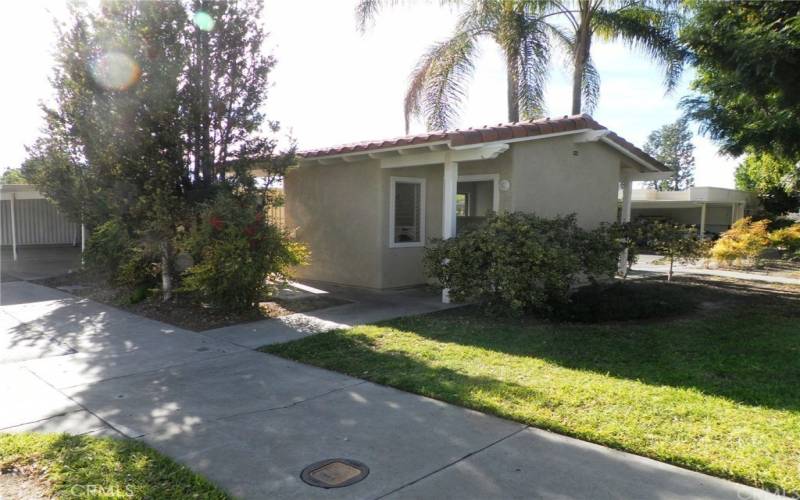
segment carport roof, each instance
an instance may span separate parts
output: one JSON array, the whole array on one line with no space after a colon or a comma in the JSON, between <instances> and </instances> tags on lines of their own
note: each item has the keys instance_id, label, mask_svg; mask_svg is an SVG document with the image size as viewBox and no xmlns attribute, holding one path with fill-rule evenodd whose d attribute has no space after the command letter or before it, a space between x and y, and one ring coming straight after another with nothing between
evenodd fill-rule
<instances>
[{"instance_id":1,"label":"carport roof","mask_svg":"<svg viewBox=\"0 0 800 500\"><path fill-rule=\"evenodd\" d=\"M586 130L607 131L604 136L605 140L626 151L631 155L663 172L671 171L668 167L596 121L590 115L583 114L556 118L548 118L512 123L499 124L495 126L485 126L481 128L457 129L450 131L438 131L381 140L374 140L302 151L297 155L306 160L364 153L380 150L384 151L417 145L438 144L445 144L452 148L489 143L494 143L557 134Z\"/></svg>"}]
</instances>

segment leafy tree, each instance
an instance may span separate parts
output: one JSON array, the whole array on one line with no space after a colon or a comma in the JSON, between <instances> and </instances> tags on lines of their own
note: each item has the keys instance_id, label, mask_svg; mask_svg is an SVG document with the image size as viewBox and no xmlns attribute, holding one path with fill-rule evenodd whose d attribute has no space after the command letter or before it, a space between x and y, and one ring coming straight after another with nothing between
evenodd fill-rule
<instances>
[{"instance_id":1,"label":"leafy tree","mask_svg":"<svg viewBox=\"0 0 800 500\"><path fill-rule=\"evenodd\" d=\"M144 238L159 242L162 253L162 274L165 299L171 295L170 241L174 234L175 218L183 209L180 181L185 170L180 127L176 126L179 119L178 82L184 63L182 39L186 13L178 2L105 2L99 13L80 11L76 3L72 7L73 23L61 34L52 82L56 92L55 107L46 107L46 134L30 150L30 160L24 165L35 183L74 218L97 223L116 216Z\"/></svg>"},{"instance_id":2,"label":"leafy tree","mask_svg":"<svg viewBox=\"0 0 800 500\"><path fill-rule=\"evenodd\" d=\"M21 168L7 168L0 177L0 184L28 184L27 180L23 174Z\"/></svg>"},{"instance_id":3,"label":"leafy tree","mask_svg":"<svg viewBox=\"0 0 800 500\"><path fill-rule=\"evenodd\" d=\"M800 158L800 95L796 84L800 79L800 2L737 1L731 2L693 0L690 4L692 14L680 37L690 50L690 62L696 67L697 75L691 85L696 94L684 99L683 104L689 116L702 124L702 130L721 143L722 149L733 155L740 155L748 149L796 159Z\"/></svg>"},{"instance_id":4,"label":"leafy tree","mask_svg":"<svg viewBox=\"0 0 800 500\"><path fill-rule=\"evenodd\" d=\"M650 187L660 191L678 191L686 189L694 185L694 173L695 169L694 146L691 142L693 135L688 126L687 118L682 118L673 123L665 125L650 134L643 150L676 172L668 179L650 182Z\"/></svg>"},{"instance_id":5,"label":"leafy tree","mask_svg":"<svg viewBox=\"0 0 800 500\"><path fill-rule=\"evenodd\" d=\"M446 129L452 124L467 92L467 83L473 73L479 39L489 38L499 46L506 60L508 120L512 122L539 116L543 113L543 97L553 42L567 54L573 71L572 113L578 115L583 109L591 113L599 96L599 75L591 60L591 45L595 34L606 40L620 39L632 46L642 48L665 68L668 89L674 86L681 71L684 54L678 45L676 32L680 18L676 10L668 7L670 3L645 0L632 0L623 4L614 4L589 0L578 0L575 4L556 1L528 1L478 0L470 2L454 0L446 3L466 5L449 39L431 46L421 58L412 73L405 99L406 130L412 116L423 116L429 129ZM398 3L391 0L360 0L356 9L358 27L363 31L384 5Z\"/></svg>"},{"instance_id":6,"label":"leafy tree","mask_svg":"<svg viewBox=\"0 0 800 500\"><path fill-rule=\"evenodd\" d=\"M267 96L268 83L267 78L275 63L274 57L263 53L262 48L266 35L261 25L262 1L237 2L200 0L189 0L187 7L193 22L184 37L188 60L180 91L184 122L184 135L186 142L186 153L191 173L201 187L221 182L234 163L242 167L252 166L252 159L272 159L275 155L276 145L275 140L254 135L265 124L270 132L279 132L278 122L266 121L262 108ZM291 159L291 155L285 155L279 161Z\"/></svg>"},{"instance_id":7,"label":"leafy tree","mask_svg":"<svg viewBox=\"0 0 800 500\"><path fill-rule=\"evenodd\" d=\"M778 216L795 211L800 207L800 162L797 163L780 158L768 153L751 152L737 168L735 174L736 188L756 192L765 210L772 215Z\"/></svg>"},{"instance_id":8,"label":"leafy tree","mask_svg":"<svg viewBox=\"0 0 800 500\"><path fill-rule=\"evenodd\" d=\"M667 281L671 281L673 276L674 263L693 263L709 254L710 244L699 235L695 227L687 227L668 222L654 222L649 228L648 245L663 257L669 264Z\"/></svg>"},{"instance_id":9,"label":"leafy tree","mask_svg":"<svg viewBox=\"0 0 800 500\"><path fill-rule=\"evenodd\" d=\"M70 22L60 34L52 83L57 93L54 107L46 107L46 134L31 147L23 171L72 218L97 226L111 219L122 225L130 238L159 249L163 298L170 299L174 272L172 265L178 229L193 224L196 212L223 187L264 195L264 187L256 184L249 172L257 167L270 173L270 180L280 175L292 161L294 147L280 154L275 139L259 135L264 124L269 132L278 132L278 123L268 122L260 110L266 97L266 78L275 61L260 51L265 36L258 19L262 3L258 0L239 2L108 0L95 12L73 3Z\"/></svg>"}]
</instances>

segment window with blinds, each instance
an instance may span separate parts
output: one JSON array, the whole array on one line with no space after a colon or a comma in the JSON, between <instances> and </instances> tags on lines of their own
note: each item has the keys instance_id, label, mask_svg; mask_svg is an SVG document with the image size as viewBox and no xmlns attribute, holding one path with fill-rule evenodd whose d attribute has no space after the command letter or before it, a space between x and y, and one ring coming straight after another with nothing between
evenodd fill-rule
<instances>
[{"instance_id":1,"label":"window with blinds","mask_svg":"<svg viewBox=\"0 0 800 500\"><path fill-rule=\"evenodd\" d=\"M392 178L391 209L390 219L391 231L390 235L392 246L418 246L424 243L424 179Z\"/></svg>"}]
</instances>

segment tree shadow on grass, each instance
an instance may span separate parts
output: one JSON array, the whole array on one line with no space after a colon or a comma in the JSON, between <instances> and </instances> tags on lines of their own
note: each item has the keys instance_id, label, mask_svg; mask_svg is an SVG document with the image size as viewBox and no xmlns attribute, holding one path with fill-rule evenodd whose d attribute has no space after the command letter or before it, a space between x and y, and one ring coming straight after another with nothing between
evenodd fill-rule
<instances>
[{"instance_id":1,"label":"tree shadow on grass","mask_svg":"<svg viewBox=\"0 0 800 500\"><path fill-rule=\"evenodd\" d=\"M104 438L85 435L73 436L65 434L26 434L0 435L0 470L16 469L27 475L42 476L54 494L60 497L77 498L103 497L160 498L185 498L192 497L223 499L229 497L208 481L142 443L137 440Z\"/></svg>"},{"instance_id":2,"label":"tree shadow on grass","mask_svg":"<svg viewBox=\"0 0 800 500\"><path fill-rule=\"evenodd\" d=\"M695 389L706 394L725 397L749 405L800 412L800 329L797 322L800 312L800 289L722 280L710 280L701 287L686 286L686 293L694 294L699 302L705 305L698 313L676 319L653 322L626 322L590 325L584 324L554 323L528 318L515 320L488 318L475 307L392 321L384 324L434 340L472 346L513 355L539 358L567 368L584 370L652 384Z\"/></svg>"},{"instance_id":3,"label":"tree shadow on grass","mask_svg":"<svg viewBox=\"0 0 800 500\"><path fill-rule=\"evenodd\" d=\"M377 383L514 420L537 427L764 488L786 491L800 488L797 484L780 484L770 479L783 477L796 466L786 446L780 444L796 435L789 420L771 424L769 434L764 434L764 421L772 417L767 414L754 415L748 408L730 406L722 401L708 402L700 395L679 395L677 402L657 387L650 387L635 397L637 406L620 406L620 401L591 401L588 407L580 407L563 394L497 377L471 374L440 364L441 360L430 354L410 353L400 349L391 349L384 339L351 330L328 332L295 342L265 347L264 351L367 379ZM740 438L734 442L720 439L718 427L735 425ZM777 445L763 447L754 455L748 443L755 439ZM524 355L526 348L508 348L509 353ZM759 420L742 426L738 423L748 418ZM764 463L772 463L767 472L761 469ZM432 316L454 316L458 313L452 312ZM575 363L583 368L592 363ZM484 347L477 341L469 344ZM409 333L422 334L419 329ZM618 392L626 387L614 387ZM713 409L707 405L721 405ZM447 340L434 336L437 341Z\"/></svg>"}]
</instances>

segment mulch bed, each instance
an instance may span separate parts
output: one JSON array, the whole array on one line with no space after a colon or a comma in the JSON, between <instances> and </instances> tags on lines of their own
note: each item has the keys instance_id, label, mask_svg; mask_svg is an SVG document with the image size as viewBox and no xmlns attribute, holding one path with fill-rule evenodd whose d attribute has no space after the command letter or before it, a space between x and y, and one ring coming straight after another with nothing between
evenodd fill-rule
<instances>
[{"instance_id":1,"label":"mulch bed","mask_svg":"<svg viewBox=\"0 0 800 500\"><path fill-rule=\"evenodd\" d=\"M172 301L165 303L155 296L147 298L134 304L130 300L133 290L120 287L114 287L85 273L78 272L36 281L36 283L58 289L74 295L87 298L132 312L139 315L186 329L198 332L228 326L317 310L346 304L350 301L326 295L286 299L270 297L266 297L259 304L258 308L234 312L213 308L198 302L188 295L176 294Z\"/></svg>"},{"instance_id":2,"label":"mulch bed","mask_svg":"<svg viewBox=\"0 0 800 500\"><path fill-rule=\"evenodd\" d=\"M54 498L50 492L50 487L40 471L36 471L35 467L29 466L23 470L15 468L0 471L0 499L5 500L38 500Z\"/></svg>"}]
</instances>

